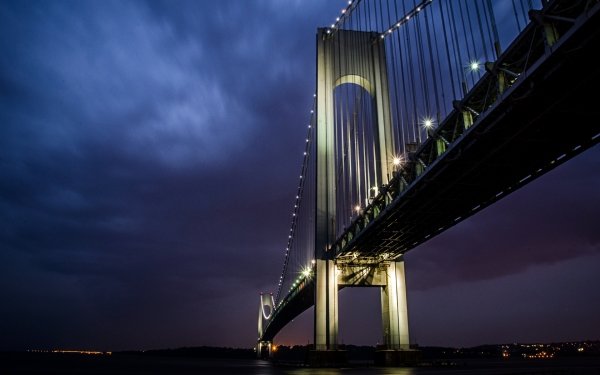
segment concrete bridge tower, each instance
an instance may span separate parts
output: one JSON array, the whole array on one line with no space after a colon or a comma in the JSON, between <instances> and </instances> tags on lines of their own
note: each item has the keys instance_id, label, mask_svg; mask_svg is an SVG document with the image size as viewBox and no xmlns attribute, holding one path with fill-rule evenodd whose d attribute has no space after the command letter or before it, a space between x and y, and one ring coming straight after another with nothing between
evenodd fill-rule
<instances>
[{"instance_id":1,"label":"concrete bridge tower","mask_svg":"<svg viewBox=\"0 0 600 375\"><path fill-rule=\"evenodd\" d=\"M377 180L384 184L389 181L391 164L395 153L393 139L384 42L378 33L329 29L319 29L317 35L317 103L316 164L317 168L315 257L316 261L314 336L315 349L311 354L311 362L316 365L344 362L344 354L338 350L338 290L340 286L379 286L381 291L383 332L386 348L393 351L409 349L409 343L404 266L402 259L375 263L361 262L360 255L351 266L337 259L330 248L337 235L335 231L336 211L336 160L334 140L334 90L337 86L348 83L360 86L370 95L375 113L373 121L377 167ZM371 277L349 277L358 273Z\"/></svg>"}]
</instances>

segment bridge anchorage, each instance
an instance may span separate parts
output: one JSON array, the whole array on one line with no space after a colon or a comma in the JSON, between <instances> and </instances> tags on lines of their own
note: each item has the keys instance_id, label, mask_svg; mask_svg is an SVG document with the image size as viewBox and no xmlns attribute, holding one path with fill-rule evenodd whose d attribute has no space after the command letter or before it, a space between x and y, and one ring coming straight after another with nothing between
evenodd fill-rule
<instances>
[{"instance_id":1,"label":"bridge anchorage","mask_svg":"<svg viewBox=\"0 0 600 375\"><path fill-rule=\"evenodd\" d=\"M542 1L537 10L512 1L517 27L509 46L502 52L492 2L424 1L389 18L398 21L372 33L370 14L356 9L367 0L350 2L339 22L358 12L349 24L335 24L317 31L317 90L306 142L305 156L283 270L276 296L262 293L258 315L258 356L270 357L274 336L295 317L314 305L314 346L307 361L313 366L333 366L345 363L345 352L338 347L338 290L348 287L380 287L384 350L377 351L376 363L390 366L415 362L419 352L410 349L404 257L405 253L600 142L600 118L594 93L600 85L600 67L594 58L600 39L600 1ZM465 61L461 54L484 56L488 62ZM367 26L352 29L367 17ZM463 24L459 27L450 17L457 17ZM480 30L482 35L476 36L472 30ZM414 21L414 30L406 28Z\"/></svg>"}]
</instances>

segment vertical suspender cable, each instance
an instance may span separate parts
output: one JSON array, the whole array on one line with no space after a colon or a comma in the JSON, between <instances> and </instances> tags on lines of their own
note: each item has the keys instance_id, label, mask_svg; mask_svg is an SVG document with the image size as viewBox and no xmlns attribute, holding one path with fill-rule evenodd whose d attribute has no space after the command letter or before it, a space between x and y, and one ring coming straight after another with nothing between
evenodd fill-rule
<instances>
[{"instance_id":1,"label":"vertical suspender cable","mask_svg":"<svg viewBox=\"0 0 600 375\"><path fill-rule=\"evenodd\" d=\"M495 53L496 55L495 57L497 60L501 53L501 49L498 31L497 28L492 4L491 0L486 0L488 15L494 39L494 47Z\"/></svg>"},{"instance_id":2,"label":"vertical suspender cable","mask_svg":"<svg viewBox=\"0 0 600 375\"><path fill-rule=\"evenodd\" d=\"M396 120L400 135L401 149L403 153L406 151L407 135L405 129L404 113L405 109L401 104L399 88L397 83L398 79L402 79L402 85L404 88L404 70L402 62L401 41L400 32L398 32L393 40L392 47L394 55L394 82L395 102L397 118ZM395 19L398 19L398 8L396 0L394 0L394 7L396 15ZM396 71L396 66L398 66L400 71L400 75L399 77ZM402 92L402 99L405 95L405 89ZM398 51L398 57L396 60L396 48Z\"/></svg>"},{"instance_id":3,"label":"vertical suspender cable","mask_svg":"<svg viewBox=\"0 0 600 375\"><path fill-rule=\"evenodd\" d=\"M441 119L439 96L438 90L436 70L436 65L438 65L439 70L439 64L434 63L434 49L432 48L430 31L429 26L429 20L428 11L425 11L423 16L425 21L426 35L427 45L429 52L429 62L430 66L429 69L432 75L432 82L434 93L436 113L435 116L436 122L439 123Z\"/></svg>"},{"instance_id":4,"label":"vertical suspender cable","mask_svg":"<svg viewBox=\"0 0 600 375\"><path fill-rule=\"evenodd\" d=\"M424 41L424 37L421 29L421 25L422 21L420 16L415 15L414 19L415 31L415 35L417 46L418 58L419 64L419 71L421 83L421 88L422 92L420 96L422 96L424 101L424 106L425 116L428 118L433 118L431 111L431 104L429 88L430 83L428 74L429 70L426 64L424 49L425 42Z\"/></svg>"},{"instance_id":5,"label":"vertical suspender cable","mask_svg":"<svg viewBox=\"0 0 600 375\"><path fill-rule=\"evenodd\" d=\"M464 61L462 57L461 50L461 46L459 42L458 36L458 32L455 19L456 18L454 10L452 4L454 3L449 2L450 13L449 15L451 28L455 43L455 53L456 65L457 71L461 79L462 90L463 89L462 93L463 97L467 93L465 79L464 70L462 67Z\"/></svg>"},{"instance_id":6,"label":"vertical suspender cable","mask_svg":"<svg viewBox=\"0 0 600 375\"><path fill-rule=\"evenodd\" d=\"M450 80L452 89L453 99L458 97L455 85L454 75L453 74L451 61L450 50L448 43L449 39L445 23L444 12L440 2L440 12L439 12L442 25L443 35L443 39L445 43L445 47L447 60L447 65L450 76Z\"/></svg>"},{"instance_id":7,"label":"vertical suspender cable","mask_svg":"<svg viewBox=\"0 0 600 375\"><path fill-rule=\"evenodd\" d=\"M515 0L512 0L513 14L514 12L515 20L517 25L517 29L520 30L521 30L521 27L519 18L517 8L515 2Z\"/></svg>"},{"instance_id":8,"label":"vertical suspender cable","mask_svg":"<svg viewBox=\"0 0 600 375\"><path fill-rule=\"evenodd\" d=\"M478 23L480 36L481 38L482 46L486 62L491 60L490 59L488 49L484 32L482 24L482 19L479 8L479 3L477 0L475 3L475 7Z\"/></svg>"}]
</instances>

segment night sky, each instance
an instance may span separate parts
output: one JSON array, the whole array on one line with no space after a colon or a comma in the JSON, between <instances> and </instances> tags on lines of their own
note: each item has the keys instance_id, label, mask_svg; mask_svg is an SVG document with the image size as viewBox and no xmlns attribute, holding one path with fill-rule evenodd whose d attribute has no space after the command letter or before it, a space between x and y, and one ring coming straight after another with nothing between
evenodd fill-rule
<instances>
[{"instance_id":1,"label":"night sky","mask_svg":"<svg viewBox=\"0 0 600 375\"><path fill-rule=\"evenodd\" d=\"M346 1L114 1L0 1L0 6L0 256L0 349L85 348L104 350L142 349L205 345L247 347L255 345L259 292L275 291L283 260L315 82L315 28L331 23ZM467 346L490 343L600 339L600 149L595 147L406 255L411 341L423 345ZM373 345L382 339L378 289L345 289L340 295L340 342ZM275 340L283 344L312 342L312 308L282 332Z\"/></svg>"}]
</instances>

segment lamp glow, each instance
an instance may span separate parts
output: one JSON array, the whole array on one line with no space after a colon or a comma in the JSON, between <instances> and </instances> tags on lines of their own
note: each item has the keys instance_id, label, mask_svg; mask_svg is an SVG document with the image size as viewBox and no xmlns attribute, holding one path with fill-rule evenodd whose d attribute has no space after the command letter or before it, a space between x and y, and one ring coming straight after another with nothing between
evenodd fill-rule
<instances>
[{"instance_id":1,"label":"lamp glow","mask_svg":"<svg viewBox=\"0 0 600 375\"><path fill-rule=\"evenodd\" d=\"M423 121L423 127L427 129L431 129L434 125L434 123L433 119L429 118L424 118Z\"/></svg>"}]
</instances>

